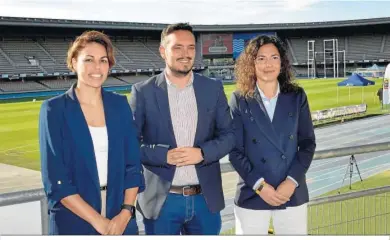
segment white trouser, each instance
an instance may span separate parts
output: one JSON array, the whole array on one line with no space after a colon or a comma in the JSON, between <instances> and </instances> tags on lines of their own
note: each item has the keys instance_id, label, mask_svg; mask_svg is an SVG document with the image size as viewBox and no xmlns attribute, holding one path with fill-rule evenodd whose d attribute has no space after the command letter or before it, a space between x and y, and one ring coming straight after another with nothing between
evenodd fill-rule
<instances>
[{"instance_id":1,"label":"white trouser","mask_svg":"<svg viewBox=\"0 0 390 240\"><path fill-rule=\"evenodd\" d=\"M104 217L106 217L106 190L101 190L101 215Z\"/></svg>"},{"instance_id":2,"label":"white trouser","mask_svg":"<svg viewBox=\"0 0 390 240\"><path fill-rule=\"evenodd\" d=\"M269 225L271 217L273 218L273 224L276 235L307 235L307 203L300 206L294 207L289 207L285 209L279 210L254 210L242 208L235 205L234 209L235 217L235 231L236 235L267 235L268 233Z\"/></svg>"}]
</instances>

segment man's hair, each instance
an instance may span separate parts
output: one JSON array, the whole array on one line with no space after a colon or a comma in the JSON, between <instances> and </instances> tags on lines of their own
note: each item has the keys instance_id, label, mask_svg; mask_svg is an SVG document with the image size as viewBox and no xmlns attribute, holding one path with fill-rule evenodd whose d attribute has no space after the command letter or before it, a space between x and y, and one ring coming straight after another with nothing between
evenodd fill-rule
<instances>
[{"instance_id":1,"label":"man's hair","mask_svg":"<svg viewBox=\"0 0 390 240\"><path fill-rule=\"evenodd\" d=\"M194 35L192 26L188 23L176 23L174 24L169 25L165 28L164 28L161 34L161 40L160 44L164 46L166 44L165 39L168 35L176 31L182 30L191 32Z\"/></svg>"}]
</instances>

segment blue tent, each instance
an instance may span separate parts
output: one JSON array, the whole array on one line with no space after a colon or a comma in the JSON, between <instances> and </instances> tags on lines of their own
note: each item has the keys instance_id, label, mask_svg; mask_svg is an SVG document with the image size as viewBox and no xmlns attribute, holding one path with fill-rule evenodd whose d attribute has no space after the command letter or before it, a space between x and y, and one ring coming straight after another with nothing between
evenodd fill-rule
<instances>
[{"instance_id":1,"label":"blue tent","mask_svg":"<svg viewBox=\"0 0 390 240\"><path fill-rule=\"evenodd\" d=\"M365 78L355 73L354 73L347 79L336 84L339 86L349 86L349 102L351 99L351 92L350 87L353 86L358 86L362 87L362 104L364 101L364 86L375 85L375 82L373 81L368 80ZM339 90L337 87L337 104L339 101Z\"/></svg>"},{"instance_id":2,"label":"blue tent","mask_svg":"<svg viewBox=\"0 0 390 240\"><path fill-rule=\"evenodd\" d=\"M343 81L338 83L337 85L340 86L362 86L375 85L375 82L373 81L368 80L365 78L355 73L352 75L347 79Z\"/></svg>"},{"instance_id":3,"label":"blue tent","mask_svg":"<svg viewBox=\"0 0 390 240\"><path fill-rule=\"evenodd\" d=\"M377 64L374 64L370 67L368 68L371 70L380 70L380 69Z\"/></svg>"}]
</instances>

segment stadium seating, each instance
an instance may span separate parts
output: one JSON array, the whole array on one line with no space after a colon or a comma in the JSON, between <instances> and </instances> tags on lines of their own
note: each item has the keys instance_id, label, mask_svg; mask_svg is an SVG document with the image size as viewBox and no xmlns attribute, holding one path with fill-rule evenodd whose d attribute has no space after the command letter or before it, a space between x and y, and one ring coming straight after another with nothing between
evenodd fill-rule
<instances>
[{"instance_id":1,"label":"stadium seating","mask_svg":"<svg viewBox=\"0 0 390 240\"><path fill-rule=\"evenodd\" d=\"M56 80L40 80L39 82L44 85L51 89L56 90L61 90L70 88L71 85L77 81L74 79L67 80L63 79L59 80L55 79Z\"/></svg>"},{"instance_id":2,"label":"stadium seating","mask_svg":"<svg viewBox=\"0 0 390 240\"><path fill-rule=\"evenodd\" d=\"M382 35L362 35L358 36L348 37L347 54L347 60L361 61L368 60L376 60L384 58L389 59L390 55L383 52L381 52Z\"/></svg>"},{"instance_id":3,"label":"stadium seating","mask_svg":"<svg viewBox=\"0 0 390 240\"><path fill-rule=\"evenodd\" d=\"M77 82L75 78L71 79L48 79L33 81L0 81L0 94L5 93L22 92L26 92L46 90L65 90L70 88L73 83ZM107 87L108 86L112 87L113 86L127 86L134 83L148 79L150 77L147 75L141 75L137 76L131 75L132 76L126 75L128 76L109 76L105 82L104 82L103 86Z\"/></svg>"},{"instance_id":4,"label":"stadium seating","mask_svg":"<svg viewBox=\"0 0 390 240\"><path fill-rule=\"evenodd\" d=\"M3 37L0 43L0 76L5 75L4 77L10 76L27 74L27 76L54 75L70 74L70 70L66 66L66 54L73 37L39 37L35 38L9 37ZM346 50L346 62L378 61L390 59L390 35L376 34L357 34L359 35L341 37L325 36L312 38L306 37L293 38L293 37L285 39L290 50L290 54L291 62L298 67L306 65L307 61L307 40L315 40L315 50L318 52L323 52L323 40L326 39L338 38L339 50ZM153 71L166 67L159 53L159 40L155 39L135 38L130 40L126 37L114 37L113 42L117 63L112 69L114 73L129 72ZM196 51L195 67L201 67L209 64L203 62L200 50ZM68 85L67 83L56 83L53 83L53 89L62 88L63 84ZM317 63L323 62L323 54L319 53L317 56ZM298 75L304 76L306 70L298 70ZM115 85L120 85L124 82L119 80L111 83ZM197 42L197 49L202 49L200 42ZM224 62L212 65L225 65ZM229 65L232 63L228 62L225 64ZM106 84L110 84L109 80Z\"/></svg>"},{"instance_id":5,"label":"stadium seating","mask_svg":"<svg viewBox=\"0 0 390 240\"><path fill-rule=\"evenodd\" d=\"M55 61L55 63L53 64L44 65L44 67L48 72L55 73L53 72L65 73L70 72L66 65L67 50L70 44L70 39L45 38L38 41L38 42L47 52Z\"/></svg>"},{"instance_id":6,"label":"stadium seating","mask_svg":"<svg viewBox=\"0 0 390 240\"><path fill-rule=\"evenodd\" d=\"M136 83L141 81L146 80L151 77L147 75L142 75L138 76L117 76L115 77L130 84Z\"/></svg>"},{"instance_id":7,"label":"stadium seating","mask_svg":"<svg viewBox=\"0 0 390 240\"><path fill-rule=\"evenodd\" d=\"M126 82L121 80L114 77L108 77L106 81L104 82L103 86L123 86L128 85L130 84Z\"/></svg>"},{"instance_id":8,"label":"stadium seating","mask_svg":"<svg viewBox=\"0 0 390 240\"><path fill-rule=\"evenodd\" d=\"M32 75L45 74L58 74L71 72L66 65L67 51L72 38L50 38L45 38L32 39L24 38L6 38L0 41L0 75L5 74L11 75L24 74ZM159 54L159 40L149 40L145 42L140 40L117 39L113 41L117 63L113 68L114 72L134 71L145 70L152 70L164 68L165 64ZM201 58L200 52L197 52L195 66L198 67L203 66Z\"/></svg>"},{"instance_id":9,"label":"stadium seating","mask_svg":"<svg viewBox=\"0 0 390 240\"><path fill-rule=\"evenodd\" d=\"M0 42L0 47L3 51L14 63L14 71L11 72L11 74L25 73L29 74L44 73L48 73L39 65L45 65L53 63L50 57L40 50L36 43L30 39L26 40L20 39L7 39L7 38Z\"/></svg>"},{"instance_id":10,"label":"stadium seating","mask_svg":"<svg viewBox=\"0 0 390 240\"><path fill-rule=\"evenodd\" d=\"M11 92L22 92L35 91L46 90L50 90L49 88L45 86L34 81L28 81L22 82L18 81L12 82L6 81L8 82L0 82L0 88L4 93Z\"/></svg>"},{"instance_id":11,"label":"stadium seating","mask_svg":"<svg viewBox=\"0 0 390 240\"><path fill-rule=\"evenodd\" d=\"M128 57L125 59L119 59L119 63L127 69L147 69L151 68L153 69L160 68L159 64L155 63L161 62L160 57L154 53L149 49L141 42L137 41L130 42L129 40L117 40L114 44L117 49Z\"/></svg>"},{"instance_id":12,"label":"stadium seating","mask_svg":"<svg viewBox=\"0 0 390 240\"><path fill-rule=\"evenodd\" d=\"M298 62L298 64L307 64L307 44L308 40L315 40L315 51L317 52L323 52L324 46L323 40L328 39L338 39L338 45L339 51L346 50L346 61L349 62L377 61L381 59L390 59L390 40L387 36L385 39L386 40L382 52L382 44L384 36L382 35L375 35L372 34L368 35L361 35L342 37L328 37L306 38L289 38L294 55ZM321 53L317 54L317 62L323 62L323 55L322 57Z\"/></svg>"},{"instance_id":13,"label":"stadium seating","mask_svg":"<svg viewBox=\"0 0 390 240\"><path fill-rule=\"evenodd\" d=\"M0 75L3 74L12 74L14 72L14 68L10 62L1 54L1 49L0 52Z\"/></svg>"}]
</instances>

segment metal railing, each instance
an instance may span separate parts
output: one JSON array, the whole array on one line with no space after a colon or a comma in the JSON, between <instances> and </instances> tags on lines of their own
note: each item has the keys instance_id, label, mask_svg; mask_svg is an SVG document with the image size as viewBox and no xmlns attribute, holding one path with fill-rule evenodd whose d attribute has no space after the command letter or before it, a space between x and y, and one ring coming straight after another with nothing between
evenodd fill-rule
<instances>
[{"instance_id":1,"label":"metal railing","mask_svg":"<svg viewBox=\"0 0 390 240\"><path fill-rule=\"evenodd\" d=\"M309 202L308 215L308 222L309 234L314 235L338 235L342 234L349 235L382 235L390 233L390 186L386 186L377 188L331 196L314 199Z\"/></svg>"},{"instance_id":2,"label":"metal railing","mask_svg":"<svg viewBox=\"0 0 390 240\"><path fill-rule=\"evenodd\" d=\"M40 202L41 222L42 232L43 236L48 234L48 222L49 224L48 215L48 207L46 197L44 192L43 189L34 189L36 190L31 190L23 191L8 193L0 194L0 207L5 206L15 205L19 204L39 201Z\"/></svg>"},{"instance_id":3,"label":"metal railing","mask_svg":"<svg viewBox=\"0 0 390 240\"><path fill-rule=\"evenodd\" d=\"M347 193L341 195L311 199L309 203L309 233L313 234L335 234L329 230L337 226L346 226L348 232L349 223L354 228L359 228L360 221L362 221L364 231L366 228L367 220L374 219L381 216L384 223L384 234L389 234L390 214L389 212L390 208L388 198L390 198L390 186L357 192ZM24 203L40 201L41 211L41 216L42 232L44 236L48 233L48 214L47 203L43 189L32 190L0 194L0 207ZM354 155L358 154L390 150L390 141L384 143L380 143L341 148L328 150L317 151L314 156L313 160L318 160L337 157ZM358 202L353 208L363 206L363 216L359 215L360 211L358 211L358 216L350 218L348 212L352 211L345 207L351 204L347 201L357 201L355 200L363 201L363 203ZM373 202L365 199L373 197L377 198L374 202L374 215L366 213L366 210L369 209L368 202ZM230 163L224 163L220 165L222 173L235 171ZM377 199L384 199L385 213L377 213ZM222 222L234 220L234 214L229 214L222 216ZM322 206L322 215L318 215L318 207ZM326 205L328 204L332 205L334 210L332 213L332 207ZM335 221L324 220L326 219L334 219ZM316 220L312 220L312 216L315 216ZM318 218L322 218L322 221L319 222ZM357 227L354 225L359 222ZM347 216L342 214L346 212ZM383 200L378 203L382 204ZM338 215L337 210L340 210ZM341 221L336 221L338 219Z\"/></svg>"}]
</instances>

